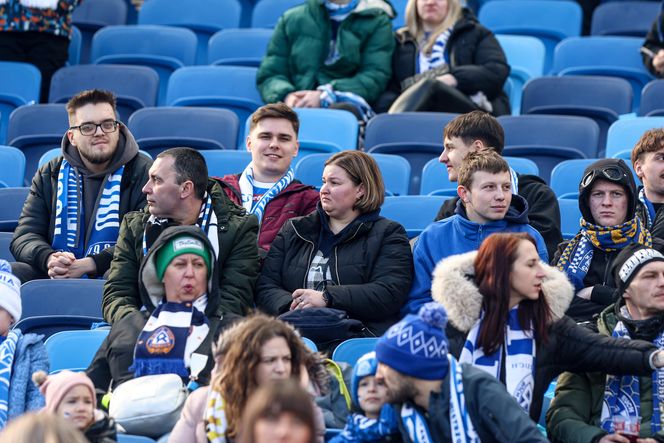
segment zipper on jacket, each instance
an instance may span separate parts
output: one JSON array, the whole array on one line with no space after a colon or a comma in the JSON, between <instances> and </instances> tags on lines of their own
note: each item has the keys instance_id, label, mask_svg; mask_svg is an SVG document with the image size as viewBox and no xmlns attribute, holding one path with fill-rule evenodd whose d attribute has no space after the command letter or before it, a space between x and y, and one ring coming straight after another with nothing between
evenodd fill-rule
<instances>
[{"instance_id":1,"label":"zipper on jacket","mask_svg":"<svg viewBox=\"0 0 664 443\"><path fill-rule=\"evenodd\" d=\"M297 236L307 243L311 245L311 250L310 250L308 259L307 263L310 265L311 263L313 251L315 249L315 245L314 242L307 239L300 235L297 229L291 220L289 220L293 229ZM305 288L308 274L309 273L305 273L303 280L302 288Z\"/></svg>"}]
</instances>

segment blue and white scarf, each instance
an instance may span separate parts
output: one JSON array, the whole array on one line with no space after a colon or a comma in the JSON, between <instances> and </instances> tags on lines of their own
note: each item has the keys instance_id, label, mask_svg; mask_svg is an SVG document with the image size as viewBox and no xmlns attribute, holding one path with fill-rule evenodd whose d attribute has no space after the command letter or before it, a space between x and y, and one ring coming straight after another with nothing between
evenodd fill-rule
<instances>
[{"instance_id":1,"label":"blue and white scarf","mask_svg":"<svg viewBox=\"0 0 664 443\"><path fill-rule=\"evenodd\" d=\"M412 403L404 403L401 408L401 420L408 434L411 441L415 443L433 443L434 441L430 433L426 419Z\"/></svg>"},{"instance_id":2,"label":"blue and white scarf","mask_svg":"<svg viewBox=\"0 0 664 443\"><path fill-rule=\"evenodd\" d=\"M509 168L511 180L511 188L513 196L518 194L518 185L519 187L518 175L516 171L511 167Z\"/></svg>"},{"instance_id":3,"label":"blue and white scarf","mask_svg":"<svg viewBox=\"0 0 664 443\"><path fill-rule=\"evenodd\" d=\"M356 107L359 112L364 123L367 123L376 114L363 97L351 92L345 92L335 91L330 84L317 86L317 90L322 91L321 98L321 107L326 108L330 107L333 103L348 103Z\"/></svg>"},{"instance_id":4,"label":"blue and white scarf","mask_svg":"<svg viewBox=\"0 0 664 443\"><path fill-rule=\"evenodd\" d=\"M418 65L418 73L425 72L432 69L449 63L445 51L445 47L451 33L452 28L448 28L448 29L440 33L432 47L429 55L419 50ZM428 39L428 35L425 35L425 43Z\"/></svg>"},{"instance_id":5,"label":"blue and white scarf","mask_svg":"<svg viewBox=\"0 0 664 443\"><path fill-rule=\"evenodd\" d=\"M158 306L151 315L139 336L136 343L134 354L134 361L129 370L134 372L135 377L149 375L173 373L185 377L189 377L188 367L191 355L203 341L209 332L209 323L207 317L196 307L190 302L181 303L171 302L165 302Z\"/></svg>"},{"instance_id":6,"label":"blue and white scarf","mask_svg":"<svg viewBox=\"0 0 664 443\"><path fill-rule=\"evenodd\" d=\"M289 185L294 180L294 171L290 167L284 176L278 181L254 203L253 198L254 192L254 186L253 167L251 162L242 173L239 179L239 184L242 201L242 205L248 212L257 216L259 223L261 223L266 205Z\"/></svg>"},{"instance_id":7,"label":"blue and white scarf","mask_svg":"<svg viewBox=\"0 0 664 443\"><path fill-rule=\"evenodd\" d=\"M518 319L518 305L509 311L508 321L505 327L504 333L506 349L505 374L506 388L509 394L516 399L519 404L525 411L529 412L533 396L536 347L532 325L527 329L522 329ZM485 355L483 349L477 347L477 339L484 316L483 312L480 319L473 327L469 333L460 357L459 362L469 363L500 380L501 361L503 353L502 346L491 355Z\"/></svg>"},{"instance_id":8,"label":"blue and white scarf","mask_svg":"<svg viewBox=\"0 0 664 443\"><path fill-rule=\"evenodd\" d=\"M646 214L647 220L644 220L647 229L650 229L656 217L656 212L653 204L645 195L643 187L639 192L638 197L641 202L642 202L646 209Z\"/></svg>"},{"instance_id":9,"label":"blue and white scarf","mask_svg":"<svg viewBox=\"0 0 664 443\"><path fill-rule=\"evenodd\" d=\"M333 20L339 22L343 21L357 6L359 4L359 0L352 0L346 4L338 4L333 2L329 0L323 0L323 5L327 10L330 20Z\"/></svg>"},{"instance_id":10,"label":"blue and white scarf","mask_svg":"<svg viewBox=\"0 0 664 443\"><path fill-rule=\"evenodd\" d=\"M10 382L12 374L12 370L17 344L20 336L14 331L10 331L5 339L0 345L0 429L4 428L8 418L9 396Z\"/></svg>"},{"instance_id":11,"label":"blue and white scarf","mask_svg":"<svg viewBox=\"0 0 664 443\"><path fill-rule=\"evenodd\" d=\"M640 392L640 381L638 376L625 375L621 376L607 375L601 418L601 427L610 434L615 432L613 420L614 416L631 417L641 417ZM651 430L653 436L662 430L660 405L664 398L664 369L659 369L652 372L652 410ZM619 321L614 329L612 336L629 340L629 333L622 321ZM664 346L664 332L660 332L653 342L661 350ZM621 309L621 314L629 319L629 313L624 305Z\"/></svg>"},{"instance_id":12,"label":"blue and white scarf","mask_svg":"<svg viewBox=\"0 0 664 443\"><path fill-rule=\"evenodd\" d=\"M121 182L124 169L124 165L111 174L105 177L102 192L96 207L94 226L90 233L87 249L85 245L85 235L86 231L83 199L82 178L76 169L63 158L58 175L57 195L54 233L52 243L52 247L57 250L70 252L79 259L92 254L97 254L107 248L115 245L119 233L120 219L119 208L120 204Z\"/></svg>"},{"instance_id":13,"label":"blue and white scarf","mask_svg":"<svg viewBox=\"0 0 664 443\"><path fill-rule=\"evenodd\" d=\"M463 388L462 370L461 366L452 355L448 355L450 376L450 427L452 435L452 443L479 443L480 441L477 435L465 405L465 398Z\"/></svg>"}]
</instances>

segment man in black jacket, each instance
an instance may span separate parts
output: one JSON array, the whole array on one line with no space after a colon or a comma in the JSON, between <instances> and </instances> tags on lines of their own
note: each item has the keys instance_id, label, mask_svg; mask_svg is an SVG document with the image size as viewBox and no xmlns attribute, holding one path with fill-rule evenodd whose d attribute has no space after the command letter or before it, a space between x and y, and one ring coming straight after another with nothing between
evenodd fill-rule
<instances>
[{"instance_id":1,"label":"man in black jacket","mask_svg":"<svg viewBox=\"0 0 664 443\"><path fill-rule=\"evenodd\" d=\"M487 113L480 111L474 111L459 116L447 124L444 130L444 149L439 158L440 162L446 165L450 182L456 182L461 162L469 153L485 149L493 149L501 155L504 147L504 130L496 118ZM514 192L523 197L528 202L528 214L529 224L535 228L543 237L547 247L548 256L553 257L559 244L562 240L560 224L560 212L556 196L549 186L539 177L532 175L517 174L512 171ZM436 221L453 215L459 197L454 197L446 201L437 214Z\"/></svg>"},{"instance_id":2,"label":"man in black jacket","mask_svg":"<svg viewBox=\"0 0 664 443\"><path fill-rule=\"evenodd\" d=\"M648 229L654 237L664 239L664 128L656 128L645 132L632 150L631 159L636 174L644 185L639 190L638 198L640 203L637 213Z\"/></svg>"},{"instance_id":3,"label":"man in black jacket","mask_svg":"<svg viewBox=\"0 0 664 443\"><path fill-rule=\"evenodd\" d=\"M112 93L100 90L88 90L75 95L67 105L70 126L62 140L62 155L42 166L35 175L10 246L11 251L18 262L12 264L12 270L23 282L40 278L77 278L85 275L102 276L109 268L122 219L127 212L141 209L147 202L140 189L147 180L149 168L153 161L139 153L139 149L131 133L117 118L115 99Z\"/></svg>"}]
</instances>

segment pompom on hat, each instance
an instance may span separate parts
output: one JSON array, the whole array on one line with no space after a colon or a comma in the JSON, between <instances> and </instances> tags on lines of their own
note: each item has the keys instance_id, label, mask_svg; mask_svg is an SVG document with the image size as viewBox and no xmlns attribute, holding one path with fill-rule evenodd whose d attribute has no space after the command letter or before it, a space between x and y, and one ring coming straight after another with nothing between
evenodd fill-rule
<instances>
[{"instance_id":1,"label":"pompom on hat","mask_svg":"<svg viewBox=\"0 0 664 443\"><path fill-rule=\"evenodd\" d=\"M80 385L85 386L90 392L94 404L95 400L95 389L93 384L89 377L83 372L73 372L68 370L64 370L56 374L48 375L43 371L35 372L32 376L33 381L39 388L40 392L44 395L46 404L43 410L55 413L66 395L74 387Z\"/></svg>"}]
</instances>

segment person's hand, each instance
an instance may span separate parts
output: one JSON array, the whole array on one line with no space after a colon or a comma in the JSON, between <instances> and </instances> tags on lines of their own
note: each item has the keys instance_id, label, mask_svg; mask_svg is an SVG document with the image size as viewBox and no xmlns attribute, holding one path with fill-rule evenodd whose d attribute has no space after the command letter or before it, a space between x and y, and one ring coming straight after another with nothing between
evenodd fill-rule
<instances>
[{"instance_id":1,"label":"person's hand","mask_svg":"<svg viewBox=\"0 0 664 443\"><path fill-rule=\"evenodd\" d=\"M291 108L295 106L296 101L297 101L303 97L303 96L306 91L297 91L295 92L290 93L284 98L284 103Z\"/></svg>"},{"instance_id":2,"label":"person's hand","mask_svg":"<svg viewBox=\"0 0 664 443\"><path fill-rule=\"evenodd\" d=\"M657 440L650 438L639 438L635 441L638 443L658 443Z\"/></svg>"},{"instance_id":3,"label":"person's hand","mask_svg":"<svg viewBox=\"0 0 664 443\"><path fill-rule=\"evenodd\" d=\"M297 98L292 107L309 108L319 108L320 104L322 91L314 90L310 90L306 91L298 91L293 94L300 94L298 100Z\"/></svg>"},{"instance_id":4,"label":"person's hand","mask_svg":"<svg viewBox=\"0 0 664 443\"><path fill-rule=\"evenodd\" d=\"M438 80L447 85L456 88L458 83L456 79L453 75L448 73L437 77Z\"/></svg>"},{"instance_id":5,"label":"person's hand","mask_svg":"<svg viewBox=\"0 0 664 443\"><path fill-rule=\"evenodd\" d=\"M576 293L576 296L586 300L590 300L593 288L592 285L591 287L587 287Z\"/></svg>"},{"instance_id":6,"label":"person's hand","mask_svg":"<svg viewBox=\"0 0 664 443\"><path fill-rule=\"evenodd\" d=\"M654 353L654 355L652 361L653 366L658 369L664 367L664 352L663 350L659 350Z\"/></svg>"},{"instance_id":7,"label":"person's hand","mask_svg":"<svg viewBox=\"0 0 664 443\"><path fill-rule=\"evenodd\" d=\"M75 260L75 256L69 252L55 252L49 256L47 262L48 276L51 278L65 278L69 268Z\"/></svg>"},{"instance_id":8,"label":"person's hand","mask_svg":"<svg viewBox=\"0 0 664 443\"><path fill-rule=\"evenodd\" d=\"M652 61L653 68L660 74L664 74L664 49L660 49L653 58Z\"/></svg>"},{"instance_id":9,"label":"person's hand","mask_svg":"<svg viewBox=\"0 0 664 443\"><path fill-rule=\"evenodd\" d=\"M321 291L317 291L310 289L296 289L292 294L293 300L290 307L290 310L311 308L316 307L326 307L326 304L323 298Z\"/></svg>"},{"instance_id":10,"label":"person's hand","mask_svg":"<svg viewBox=\"0 0 664 443\"><path fill-rule=\"evenodd\" d=\"M88 257L81 259L75 259L69 268L65 278L79 278L86 274L96 273L96 265L93 259Z\"/></svg>"},{"instance_id":11,"label":"person's hand","mask_svg":"<svg viewBox=\"0 0 664 443\"><path fill-rule=\"evenodd\" d=\"M630 439L626 437L618 434L608 434L606 435L600 439L599 443L630 443Z\"/></svg>"}]
</instances>

